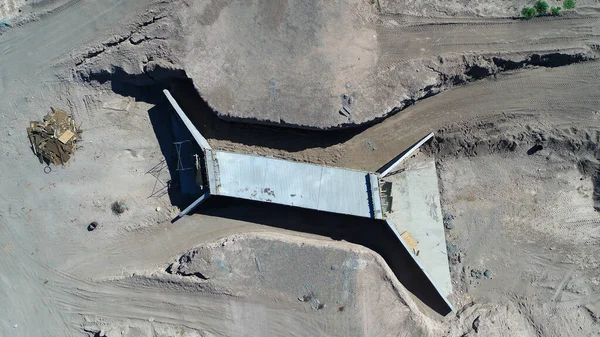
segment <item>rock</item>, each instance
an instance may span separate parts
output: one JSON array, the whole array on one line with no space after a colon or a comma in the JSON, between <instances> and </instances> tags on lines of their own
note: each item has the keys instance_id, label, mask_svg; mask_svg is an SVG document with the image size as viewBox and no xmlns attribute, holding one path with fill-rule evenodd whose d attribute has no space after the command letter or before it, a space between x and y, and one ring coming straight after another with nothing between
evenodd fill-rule
<instances>
[{"instance_id":1,"label":"rock","mask_svg":"<svg viewBox=\"0 0 600 337\"><path fill-rule=\"evenodd\" d=\"M443 221L445 228L449 230L454 228L453 219L454 221L454 216L450 214L448 214L444 216Z\"/></svg>"},{"instance_id":2,"label":"rock","mask_svg":"<svg viewBox=\"0 0 600 337\"><path fill-rule=\"evenodd\" d=\"M471 277L479 279L481 279L483 275L483 272L480 270L476 269L472 269L470 273Z\"/></svg>"},{"instance_id":3,"label":"rock","mask_svg":"<svg viewBox=\"0 0 600 337\"><path fill-rule=\"evenodd\" d=\"M156 207L156 211L158 212L161 211L161 207Z\"/></svg>"},{"instance_id":4,"label":"rock","mask_svg":"<svg viewBox=\"0 0 600 337\"><path fill-rule=\"evenodd\" d=\"M444 223L445 228L449 230L453 229L454 227L454 225L452 221L450 220L445 220Z\"/></svg>"},{"instance_id":5,"label":"rock","mask_svg":"<svg viewBox=\"0 0 600 337\"><path fill-rule=\"evenodd\" d=\"M12 24L10 20L6 19L0 19L0 32L2 32L12 27Z\"/></svg>"},{"instance_id":6,"label":"rock","mask_svg":"<svg viewBox=\"0 0 600 337\"><path fill-rule=\"evenodd\" d=\"M477 333L478 333L480 322L480 316L479 316L473 321L472 326L473 330Z\"/></svg>"},{"instance_id":7,"label":"rock","mask_svg":"<svg viewBox=\"0 0 600 337\"><path fill-rule=\"evenodd\" d=\"M92 222L88 225L87 229L88 231L92 231L96 229L98 225L99 224L95 221L93 222Z\"/></svg>"},{"instance_id":8,"label":"rock","mask_svg":"<svg viewBox=\"0 0 600 337\"><path fill-rule=\"evenodd\" d=\"M130 38L131 43L134 44L138 44L144 40L145 38L146 37L142 34L138 33L134 33Z\"/></svg>"},{"instance_id":9,"label":"rock","mask_svg":"<svg viewBox=\"0 0 600 337\"><path fill-rule=\"evenodd\" d=\"M485 277L490 278L492 277L492 271L490 269L486 269L483 274Z\"/></svg>"}]
</instances>

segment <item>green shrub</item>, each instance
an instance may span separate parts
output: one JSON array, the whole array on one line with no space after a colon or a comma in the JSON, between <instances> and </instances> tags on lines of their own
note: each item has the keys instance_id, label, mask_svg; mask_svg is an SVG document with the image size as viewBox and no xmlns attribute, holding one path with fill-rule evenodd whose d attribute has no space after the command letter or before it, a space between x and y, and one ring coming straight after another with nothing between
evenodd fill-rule
<instances>
[{"instance_id":1,"label":"green shrub","mask_svg":"<svg viewBox=\"0 0 600 337\"><path fill-rule=\"evenodd\" d=\"M535 10L538 14L539 15L544 15L547 13L549 6L547 2L542 0L539 0L535 2L534 6Z\"/></svg>"},{"instance_id":2,"label":"green shrub","mask_svg":"<svg viewBox=\"0 0 600 337\"><path fill-rule=\"evenodd\" d=\"M565 9L574 9L575 7L575 0L564 0L563 3L564 10Z\"/></svg>"},{"instance_id":3,"label":"green shrub","mask_svg":"<svg viewBox=\"0 0 600 337\"><path fill-rule=\"evenodd\" d=\"M550 13L551 11L551 15L555 16L559 16L560 14L561 7L552 7Z\"/></svg>"},{"instance_id":4,"label":"green shrub","mask_svg":"<svg viewBox=\"0 0 600 337\"><path fill-rule=\"evenodd\" d=\"M521 12L522 16L526 19L529 19L535 16L536 11L534 8L528 7L524 7Z\"/></svg>"}]
</instances>

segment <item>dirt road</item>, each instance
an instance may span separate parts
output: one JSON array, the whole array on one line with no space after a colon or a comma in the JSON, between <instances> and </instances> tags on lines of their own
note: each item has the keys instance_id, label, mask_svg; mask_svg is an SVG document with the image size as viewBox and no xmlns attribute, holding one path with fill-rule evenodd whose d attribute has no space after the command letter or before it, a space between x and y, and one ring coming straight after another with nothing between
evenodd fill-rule
<instances>
[{"instance_id":1,"label":"dirt road","mask_svg":"<svg viewBox=\"0 0 600 337\"><path fill-rule=\"evenodd\" d=\"M546 54L561 50L562 52L570 50L585 50L598 41L600 19L594 16L566 15L560 18L539 18L529 21L506 19L487 19L471 18L422 21L417 22L403 21L403 17L391 17L378 28L378 40L381 51L379 63L381 67L388 67L394 64L402 64L409 60L421 58L436 58L455 53L463 54L472 53L480 55L494 55L498 57L513 57L517 55Z\"/></svg>"},{"instance_id":2,"label":"dirt road","mask_svg":"<svg viewBox=\"0 0 600 337\"><path fill-rule=\"evenodd\" d=\"M150 0L135 1L113 0L104 1L72 0L61 4L57 3L56 9L41 14L40 20L25 24L0 35L0 78L2 78L0 93L11 85L11 81L22 81L26 79L40 77L47 80L49 75L53 75L47 69L52 66L69 60L69 55L73 50L106 38L111 35L111 28L131 16L135 16L151 2Z\"/></svg>"},{"instance_id":3,"label":"dirt road","mask_svg":"<svg viewBox=\"0 0 600 337\"><path fill-rule=\"evenodd\" d=\"M377 169L409 145L414 143L428 132L437 130L446 125L462 121L467 121L493 119L497 116L508 116L505 118L515 118L517 123L522 117L541 121L550 128L582 127L592 129L598 129L598 109L600 99L596 93L600 91L600 84L596 79L600 72L600 62L588 62L569 66L551 69L544 68L513 72L501 75L494 79L487 79L471 83L440 94L422 101L358 135L334 150L344 151L336 165L351 166L358 169ZM377 150L364 144L370 141Z\"/></svg>"}]
</instances>

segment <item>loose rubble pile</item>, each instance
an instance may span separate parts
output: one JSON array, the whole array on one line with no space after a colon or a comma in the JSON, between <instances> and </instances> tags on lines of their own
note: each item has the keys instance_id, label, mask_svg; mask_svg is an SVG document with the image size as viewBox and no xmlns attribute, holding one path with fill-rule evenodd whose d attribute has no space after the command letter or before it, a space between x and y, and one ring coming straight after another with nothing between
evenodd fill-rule
<instances>
[{"instance_id":1,"label":"loose rubble pile","mask_svg":"<svg viewBox=\"0 0 600 337\"><path fill-rule=\"evenodd\" d=\"M70 159L77 147L76 143L80 140L81 131L76 126L72 116L63 110L51 108L51 112L45 116L43 122L31 121L27 131L33 152L37 155L41 164L65 165Z\"/></svg>"}]
</instances>

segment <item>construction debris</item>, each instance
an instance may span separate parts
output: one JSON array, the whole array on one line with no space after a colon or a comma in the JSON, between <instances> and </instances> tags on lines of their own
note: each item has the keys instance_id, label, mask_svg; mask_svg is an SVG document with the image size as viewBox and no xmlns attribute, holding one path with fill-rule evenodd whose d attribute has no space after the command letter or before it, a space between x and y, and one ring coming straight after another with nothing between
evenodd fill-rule
<instances>
[{"instance_id":1,"label":"construction debris","mask_svg":"<svg viewBox=\"0 0 600 337\"><path fill-rule=\"evenodd\" d=\"M38 158L41 164L65 165L70 159L77 147L76 143L80 140L81 131L77 128L71 115L64 111L59 109L51 108L51 112L45 116L43 122L35 121L31 121L27 131L33 152Z\"/></svg>"}]
</instances>

